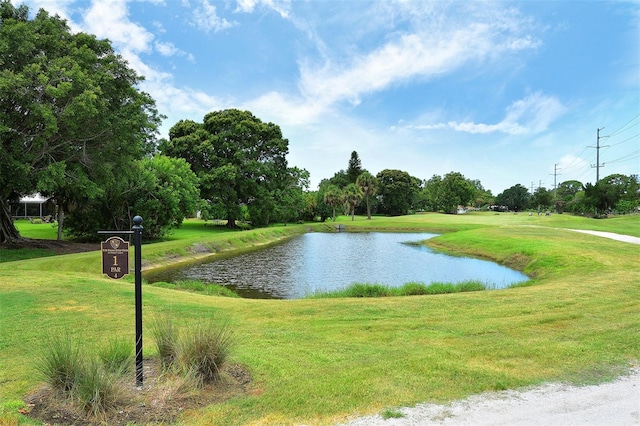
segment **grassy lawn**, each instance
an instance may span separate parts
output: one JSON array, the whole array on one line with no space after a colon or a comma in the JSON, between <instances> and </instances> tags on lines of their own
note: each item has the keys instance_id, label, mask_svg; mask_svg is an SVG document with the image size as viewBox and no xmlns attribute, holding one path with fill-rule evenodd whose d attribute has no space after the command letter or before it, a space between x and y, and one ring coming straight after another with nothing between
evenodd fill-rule
<instances>
[{"instance_id":1,"label":"grassy lawn","mask_svg":"<svg viewBox=\"0 0 640 426\"><path fill-rule=\"evenodd\" d=\"M427 401L442 402L489 390L500 390L560 380L576 383L593 383L609 380L640 361L640 246L564 230L591 229L640 236L640 216L596 220L566 215L538 216L487 213L456 216L429 214L389 218L338 218L348 230L420 230L443 233L428 244L445 251L488 258L515 267L533 277L529 286L512 289L440 295L369 299L249 300L207 296L144 285L145 334L154 315L165 314L184 324L202 317L214 316L230 320L239 341L232 360L245 365L254 377L249 395L183 414L182 423L189 425L333 424L347 418ZM116 335L135 336L132 277L114 281L101 275L99 253L94 252L0 263L0 424L19 424L23 397L40 383L34 372L34 357L51 335L70 333L90 347ZM142 247L147 268L213 252L250 249L304 232L334 229L334 222L233 232L188 220L183 228L174 232L167 240ZM145 339L145 355L153 355L152 341ZM32 237L31 230L19 224L23 234Z\"/></svg>"}]
</instances>

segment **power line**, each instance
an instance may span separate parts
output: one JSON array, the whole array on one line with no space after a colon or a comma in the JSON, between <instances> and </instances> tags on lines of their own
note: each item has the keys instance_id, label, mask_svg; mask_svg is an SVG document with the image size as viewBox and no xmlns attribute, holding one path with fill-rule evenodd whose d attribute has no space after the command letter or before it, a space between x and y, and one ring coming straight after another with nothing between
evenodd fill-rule
<instances>
[{"instance_id":1,"label":"power line","mask_svg":"<svg viewBox=\"0 0 640 426\"><path fill-rule=\"evenodd\" d=\"M640 114L638 114L628 122L618 129L610 134L609 136L613 136L617 134L625 129L627 125L628 125L640 117Z\"/></svg>"}]
</instances>

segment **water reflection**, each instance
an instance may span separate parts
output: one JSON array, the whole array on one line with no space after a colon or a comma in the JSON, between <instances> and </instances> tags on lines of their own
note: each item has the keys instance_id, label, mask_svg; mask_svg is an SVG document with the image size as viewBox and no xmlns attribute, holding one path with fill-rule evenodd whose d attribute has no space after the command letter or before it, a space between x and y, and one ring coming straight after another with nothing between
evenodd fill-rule
<instances>
[{"instance_id":1,"label":"water reflection","mask_svg":"<svg viewBox=\"0 0 640 426\"><path fill-rule=\"evenodd\" d=\"M174 281L186 279L195 279L224 285L247 298L266 298L289 299L299 298L311 293L343 288L355 282L384 284L390 286L400 286L408 282L419 282L427 284L435 282L460 282L468 280L478 280L495 288L503 288L528 279L525 275L492 262L462 257L454 257L436 253L424 246L404 244L426 240L437 235L422 233L374 233L311 233L296 237L282 244L233 257L218 258L210 262L167 271L160 275L151 273L145 276L149 281Z\"/></svg>"}]
</instances>

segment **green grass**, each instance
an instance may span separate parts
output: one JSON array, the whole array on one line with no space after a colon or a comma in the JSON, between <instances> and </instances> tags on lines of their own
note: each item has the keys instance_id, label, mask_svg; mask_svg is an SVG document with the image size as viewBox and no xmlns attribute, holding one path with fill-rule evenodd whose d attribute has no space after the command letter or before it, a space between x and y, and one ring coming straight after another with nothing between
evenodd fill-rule
<instances>
[{"instance_id":1,"label":"green grass","mask_svg":"<svg viewBox=\"0 0 640 426\"><path fill-rule=\"evenodd\" d=\"M481 257L518 268L533 277L528 286L502 290L405 297L308 299L281 301L217 297L143 285L145 356L158 354L149 333L154 317L167 316L179 322L194 323L212 315L228 319L238 341L230 361L240 363L252 373L253 381L248 395L183 413L182 425L291 424L334 424L350 416L379 413L391 407L410 406L424 401L443 402L490 390L510 389L557 380L579 383L599 383L623 373L640 361L640 270L637 266L639 246L569 231L563 228L602 230L640 236L639 216L594 220L566 215L538 216L499 214L436 215L428 214L391 218L338 218L350 230L389 229L446 233L428 241L428 245L445 251ZM133 279L112 280L101 275L98 252L4 263L0 267L0 423L17 422L21 399L41 382L33 373L36 356L46 345L47 337L69 331L91 347L115 334L134 341ZM333 223L276 227L258 230L229 232L188 220L185 230L178 230L167 241L144 245L143 256L147 267L186 260L189 256L214 255L270 244L304 231L333 229Z\"/></svg>"},{"instance_id":2,"label":"green grass","mask_svg":"<svg viewBox=\"0 0 640 426\"><path fill-rule=\"evenodd\" d=\"M356 297L389 297L408 296L429 295L479 291L487 289L485 285L476 281L468 281L459 283L433 283L428 285L421 283L407 283L399 287L392 287L379 284L357 283L352 284L343 289L328 292L318 293L308 296L308 298L333 298Z\"/></svg>"}]
</instances>

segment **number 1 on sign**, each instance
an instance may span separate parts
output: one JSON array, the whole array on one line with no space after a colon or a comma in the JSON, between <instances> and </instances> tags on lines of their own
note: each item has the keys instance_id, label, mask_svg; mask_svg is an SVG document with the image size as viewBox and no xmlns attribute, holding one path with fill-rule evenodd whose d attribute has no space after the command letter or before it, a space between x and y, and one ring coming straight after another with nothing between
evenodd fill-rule
<instances>
[{"instance_id":1,"label":"number 1 on sign","mask_svg":"<svg viewBox=\"0 0 640 426\"><path fill-rule=\"evenodd\" d=\"M113 266L118 266L117 260L117 256L114 255L113 258L114 262L113 260Z\"/></svg>"}]
</instances>

